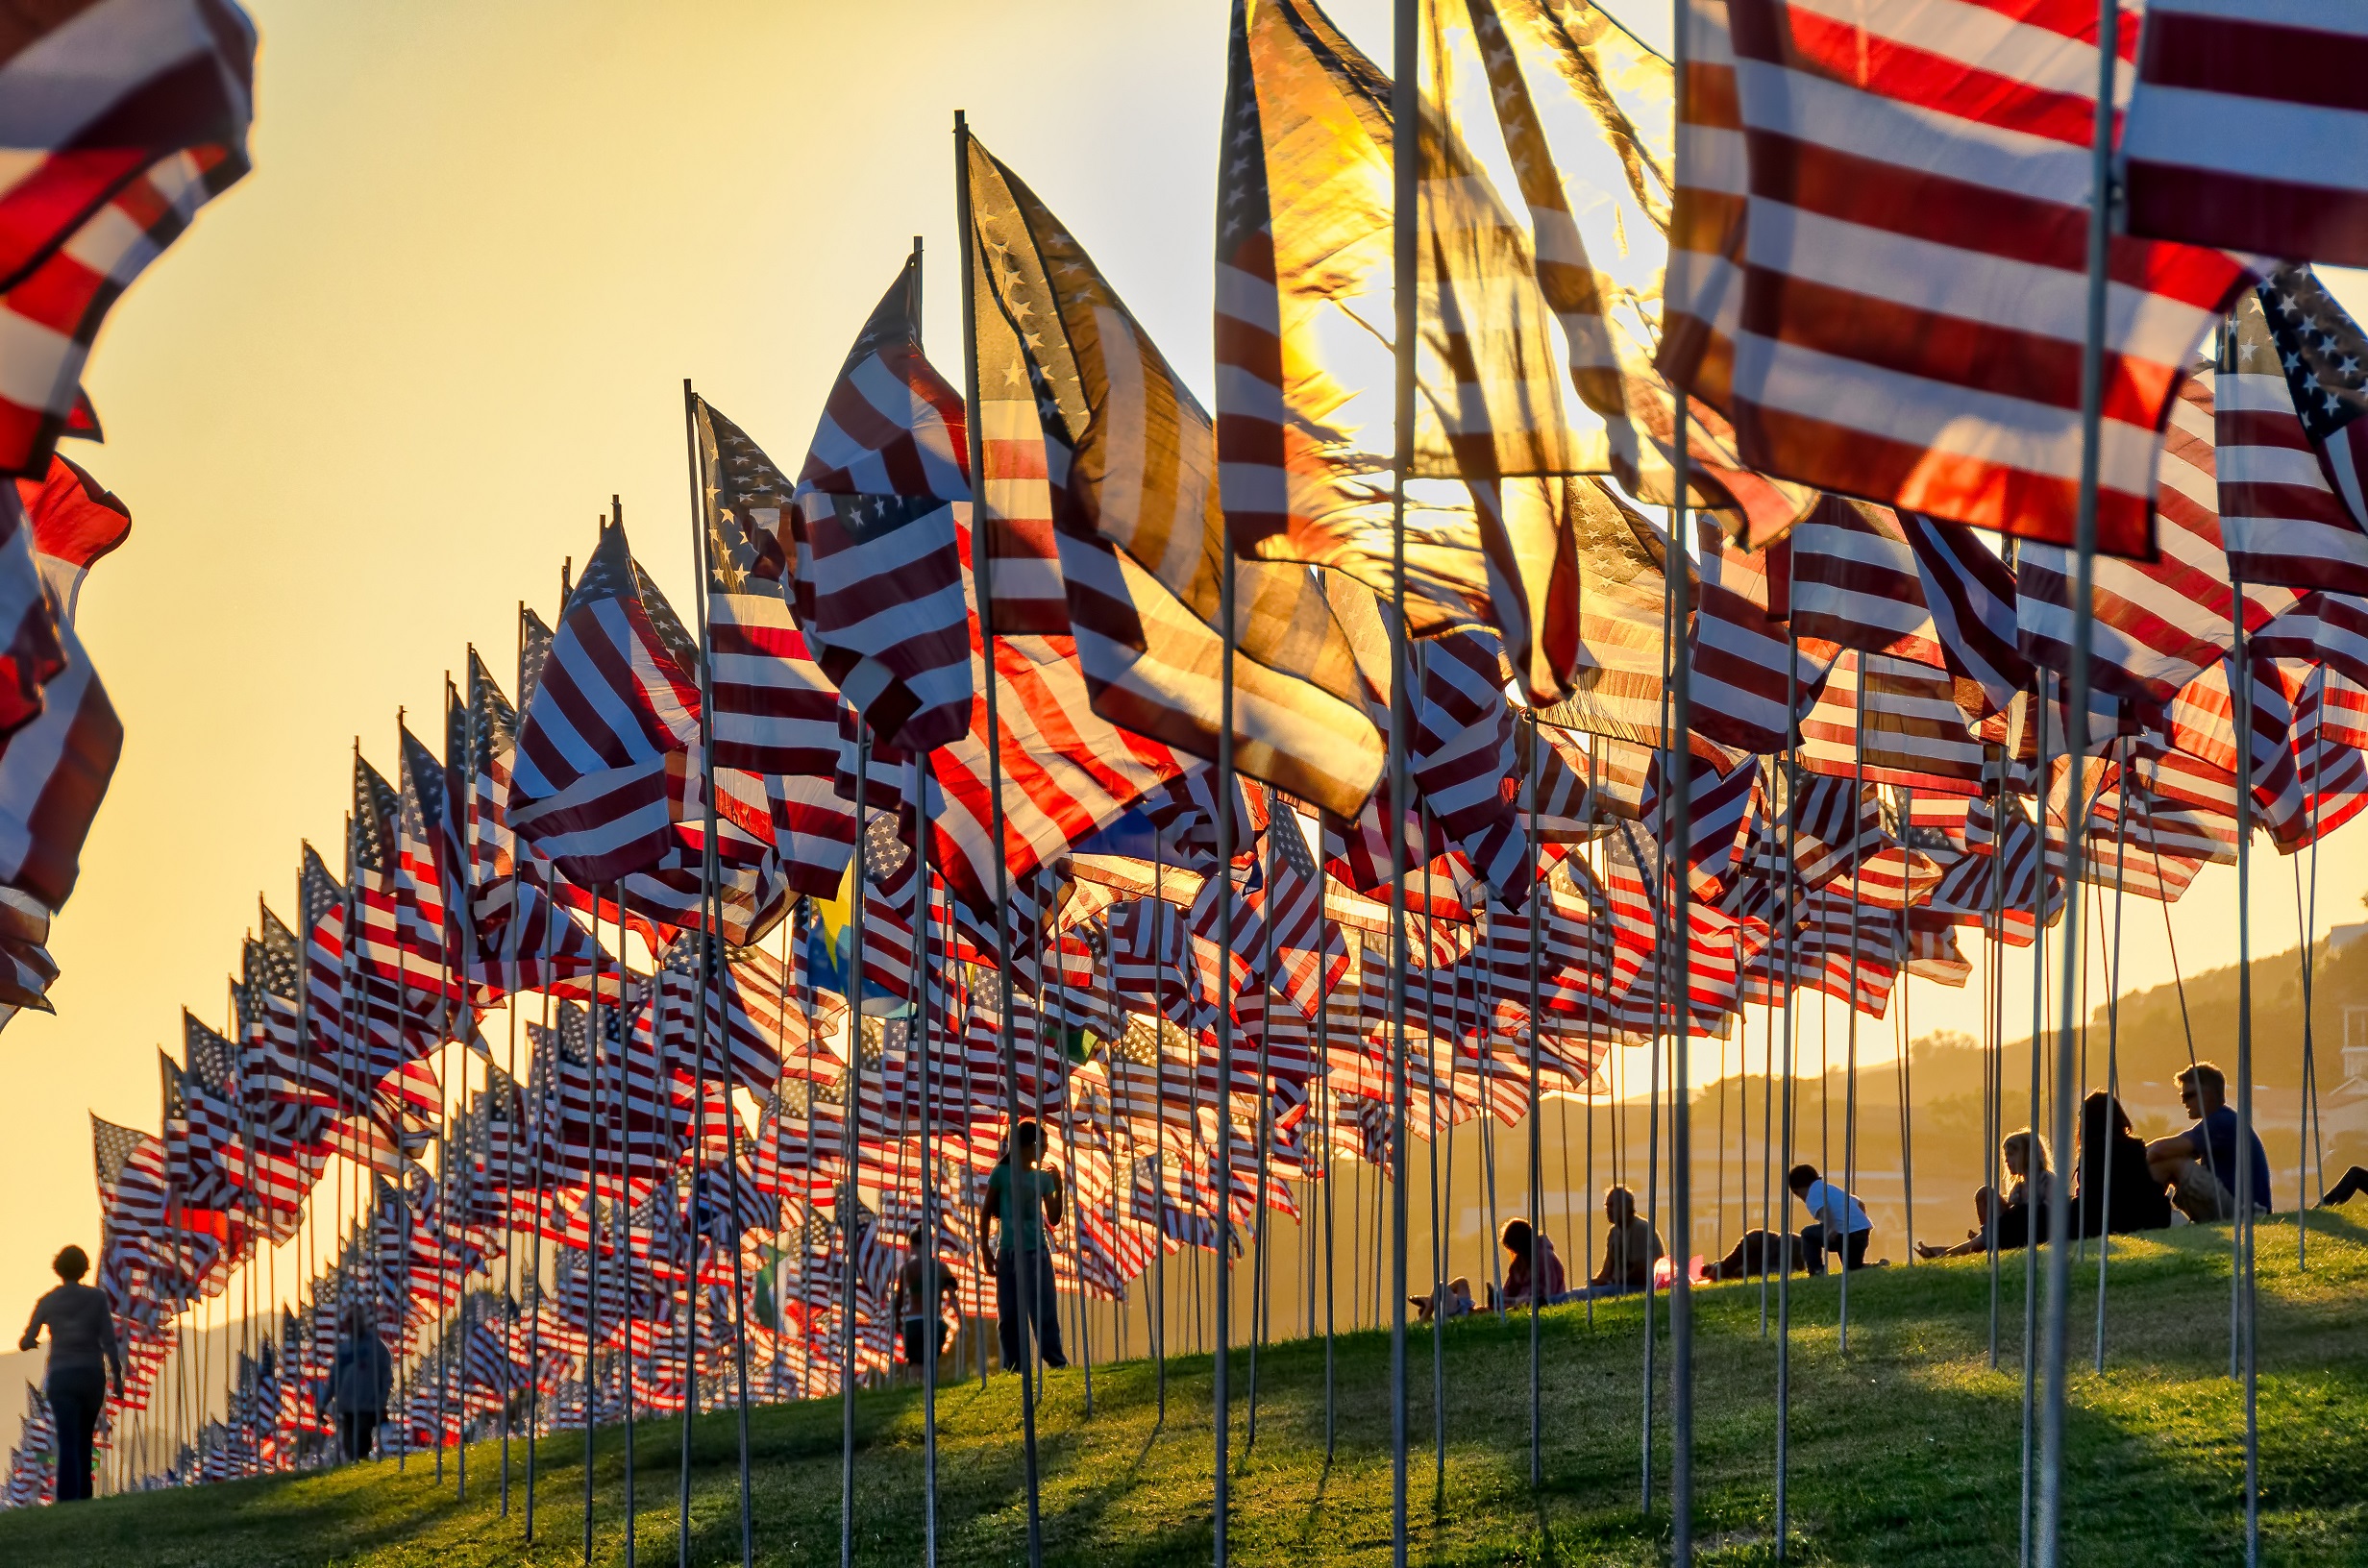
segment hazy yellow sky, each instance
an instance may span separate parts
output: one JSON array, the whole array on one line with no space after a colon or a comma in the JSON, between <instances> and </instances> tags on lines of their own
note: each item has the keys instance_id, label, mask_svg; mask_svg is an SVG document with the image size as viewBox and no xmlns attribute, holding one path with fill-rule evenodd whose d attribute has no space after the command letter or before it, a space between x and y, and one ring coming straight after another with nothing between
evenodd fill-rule
<instances>
[{"instance_id":1,"label":"hazy yellow sky","mask_svg":"<svg viewBox=\"0 0 2368 1568\"><path fill-rule=\"evenodd\" d=\"M156 1128L156 1045L176 1043L183 1002L217 1023L259 890L287 917L302 837L336 862L353 736L389 771L398 704L434 734L443 675L476 640L498 671L511 668L517 600L554 610L560 557L588 551L593 516L618 492L639 555L672 594L688 593L688 518L678 384L685 375L785 465L798 461L837 362L917 233L929 246L928 337L944 369L959 376L950 128L955 107L1072 226L1184 374L1207 395L1215 164L1226 0L1019 0L990 8L951 3L624 5L606 0L411 0L390 7L248 0L263 36L254 174L215 205L114 310L87 376L110 442L73 450L132 506L136 531L82 596L79 625L128 726L126 753L54 939L57 1017L20 1016L0 1038L0 1188L18 1221L0 1236L0 1306L37 1294L55 1247L97 1233L86 1112ZM2174 916L2191 968L2233 954L2232 877L2204 878ZM2368 876L2368 832L2355 828L2322 855L2322 912L2352 916ZM2291 946L2295 927L2285 864L2270 860L2256 894L2260 950ZM2169 978L2158 909L2134 901L2126 970L2134 985ZM1916 987L1915 1027L1976 1026L1977 994ZM1342 0L1335 16L1387 63L1382 0ZM2010 967L2009 1017L2028 1018L2028 959ZM1665 7L1639 29L1665 40Z\"/></svg>"}]
</instances>

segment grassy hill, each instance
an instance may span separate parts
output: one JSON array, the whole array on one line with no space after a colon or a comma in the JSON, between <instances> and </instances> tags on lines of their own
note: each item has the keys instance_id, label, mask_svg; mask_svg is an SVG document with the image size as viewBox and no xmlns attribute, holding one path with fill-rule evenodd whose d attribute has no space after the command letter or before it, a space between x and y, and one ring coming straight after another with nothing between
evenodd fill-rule
<instances>
[{"instance_id":1,"label":"grassy hill","mask_svg":"<svg viewBox=\"0 0 2368 1568\"><path fill-rule=\"evenodd\" d=\"M1864 1273L1852 1280L1850 1356L1838 1356L1834 1281L1794 1288L1792 1561L1986 1565L2013 1559L2018 1537L2021 1267L2006 1265L2000 1369L1987 1367L1987 1269L1971 1261ZM1526 1324L1452 1324L1446 1338L1446 1484L1433 1492L1430 1338L1413 1341L1415 1561L1651 1563L1666 1554L1665 1518L1638 1515L1640 1311L1633 1302L1545 1314L1546 1487L1527 1486ZM2083 1563L2223 1562L2240 1553L2241 1397L2226 1376L2229 1264L2225 1228L2117 1243L2111 1275L2108 1374L2089 1377L2096 1256L2077 1272L2068 1556ZM474 1448L465 1506L416 1461L401 1476L391 1464L0 1516L0 1560L21 1568L108 1562L184 1568L219 1564L556 1564L581 1561L582 1438L569 1433L544 1442L537 1542L521 1539L522 1486L506 1522L498 1517L499 1445ZM2260 1389L2266 1561L2368 1563L2368 1229L2330 1216L2313 1224L2308 1273L2296 1273L2290 1225L2263 1232ZM1102 1565L1204 1562L1210 1548L1209 1360L1171 1361L1166 1423L1156 1420L1153 1367L1141 1361L1098 1369L1089 1417L1077 1371L1055 1376L1042 1416L1047 1560ZM1390 1543L1387 1335L1365 1333L1339 1341L1339 1446L1325 1463L1321 1342L1268 1349L1256 1445L1246 1451L1236 1409L1235 1552L1243 1563L1387 1562ZM1758 1286L1740 1284L1699 1292L1698 1528L1712 1564L1769 1562L1774 1351L1762 1334ZM946 1563L1005 1564L1022 1558L1024 1521L1016 1386L1000 1379L942 1391L941 1551ZM837 1560L839 1405L826 1402L753 1414L757 1553L771 1565ZM909 1385L858 1399L858 1560L900 1566L921 1562L921 1404ZM732 1423L728 1413L703 1420L694 1446L694 1559L737 1561ZM639 1560L674 1561L678 1453L673 1423L652 1423L638 1434ZM604 1433L597 1448L597 1561L624 1561L622 1433Z\"/></svg>"}]
</instances>

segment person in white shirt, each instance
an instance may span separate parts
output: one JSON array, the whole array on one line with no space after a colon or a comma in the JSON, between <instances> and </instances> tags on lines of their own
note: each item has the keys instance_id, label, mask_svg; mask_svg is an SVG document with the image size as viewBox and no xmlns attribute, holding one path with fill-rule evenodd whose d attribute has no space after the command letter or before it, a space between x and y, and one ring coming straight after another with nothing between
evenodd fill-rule
<instances>
[{"instance_id":1,"label":"person in white shirt","mask_svg":"<svg viewBox=\"0 0 2368 1568\"><path fill-rule=\"evenodd\" d=\"M1828 1252L1840 1252L1845 1271L1865 1267L1872 1228L1866 1211L1856 1197L1825 1180L1813 1165L1804 1164L1794 1166L1788 1176L1788 1188L1804 1203L1813 1219L1799 1232L1812 1274L1823 1274Z\"/></svg>"}]
</instances>

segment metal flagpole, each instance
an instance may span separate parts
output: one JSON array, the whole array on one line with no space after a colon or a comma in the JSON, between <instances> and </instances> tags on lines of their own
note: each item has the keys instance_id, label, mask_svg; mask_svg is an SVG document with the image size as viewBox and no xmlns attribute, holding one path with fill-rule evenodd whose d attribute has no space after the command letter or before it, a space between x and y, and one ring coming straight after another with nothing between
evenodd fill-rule
<instances>
[{"instance_id":1,"label":"metal flagpole","mask_svg":"<svg viewBox=\"0 0 2368 1568\"><path fill-rule=\"evenodd\" d=\"M2085 802L2079 776L2086 752L2091 678L2090 656L2101 443L2108 249L2111 212L2111 148L2115 121L2113 85L2118 52L2101 41L2097 49L2097 80L2091 155L2091 195L2086 252L2086 310L2082 361L2082 455L2076 526L2066 756L2071 774L2076 819L2066 824L2065 928L2062 940L2055 1116L2059 1151L2070 1148L2074 1083L2072 1058L2063 1047L2076 1022L2074 986L2083 946L2078 931ZM2047 1397L2044 1424L2037 1557L2040 1568L2056 1568L2060 1562L2068 1367L2066 1358L2070 1251L2063 1243L2070 1213L2068 1184L2060 1178L2049 1187L2052 1247L2048 1258ZM2247 878L2243 845L2250 750L2246 701L2238 698L2239 900ZM2100 0L2100 41L2118 38L2119 0ZM2250 1036L2240 1013L2239 1046L2249 1067ZM2248 1450L2248 1518L2252 1520L2252 1451ZM2234 594L2241 654L2242 592ZM2240 955L2246 929L2240 904Z\"/></svg>"},{"instance_id":2,"label":"metal flagpole","mask_svg":"<svg viewBox=\"0 0 2368 1568\"><path fill-rule=\"evenodd\" d=\"M2030 707L2035 725L2035 816L2037 837L2037 874L2034 889L2033 1020L2030 1046L2030 1124L2035 1143L2043 1135L2042 1073L2044 1061L2047 938L2045 884L2048 876L2049 701L2054 674L2041 670ZM2024 1318L2021 1349L2023 1381L2020 1528L2020 1565L2030 1568L2035 1551L2035 1507L2036 1488L2037 1420L2039 1235L2035 1227L2026 1249ZM2050 1176L2045 1237L2060 1244L2067 1238L2053 1207L2052 1194L2067 1178L2060 1169ZM2044 1136L2060 1160L2065 1151L2051 1128ZM2035 1187L2038 1157L2035 1148L2031 1163Z\"/></svg>"},{"instance_id":3,"label":"metal flagpole","mask_svg":"<svg viewBox=\"0 0 2368 1568\"><path fill-rule=\"evenodd\" d=\"M1165 1262L1168 1249L1166 1199L1168 1133L1165 1093L1165 1054L1157 997L1164 939L1164 841L1155 830L1153 837L1153 894L1150 912L1153 926L1151 942L1151 992L1154 1013L1150 1029L1154 1074L1155 1144L1154 1163L1154 1222L1158 1237L1153 1258L1152 1308L1156 1314L1154 1322L1147 1312L1147 1332L1152 1342L1155 1363L1155 1431L1164 1428L1167 1397L1167 1353Z\"/></svg>"},{"instance_id":4,"label":"metal flagpole","mask_svg":"<svg viewBox=\"0 0 2368 1568\"><path fill-rule=\"evenodd\" d=\"M1849 1237L1849 1210L1855 1186L1858 1043L1860 1008L1862 885L1864 836L1861 825L1865 795L1863 732L1865 721L1867 673L1863 651L1852 652L1854 682L1853 791L1850 804L1852 843L1849 920L1850 959L1848 968L1850 996L1846 1000L1844 1167L1841 1223L1842 1238L1838 1304L1838 1354L1846 1360L1849 1353L1849 1286L1853 1271ZM1822 1231L1828 1231L1833 1223L1831 1201L1819 1217ZM1832 1236L1823 1234L1820 1248L1831 1247Z\"/></svg>"},{"instance_id":5,"label":"metal flagpole","mask_svg":"<svg viewBox=\"0 0 2368 1568\"><path fill-rule=\"evenodd\" d=\"M1690 658L1686 650L1690 607L1688 586L1688 397L1682 390L1675 399L1672 522L1665 574L1671 623L1666 647L1670 714L1666 752L1671 819L1678 838L1675 872L1667 892L1672 905L1669 944L1673 962L1671 1061L1671 1229L1676 1240L1670 1294L1672 1491L1672 1561L1680 1566L1692 1562L1693 1321L1690 1274L1691 1164L1690 946L1691 785ZM1685 37L1682 7L1677 37Z\"/></svg>"},{"instance_id":6,"label":"metal flagpole","mask_svg":"<svg viewBox=\"0 0 2368 1568\"><path fill-rule=\"evenodd\" d=\"M2114 876L2114 903L2111 957L2108 971L2108 1054L2107 1074L2109 1109L2102 1131L2109 1148L2114 1133L2109 1109L2119 1106L2118 1051L2118 1006L2130 793L2126 775L2127 754L2126 742L2123 750L2124 774L2118 786ZM2098 1210L2099 1253L2096 1319L2094 1338L2094 1371L2101 1376L2105 1370L2107 1333L2107 1273L2110 1247L2113 1160L2102 1159L2101 1200Z\"/></svg>"},{"instance_id":7,"label":"metal flagpole","mask_svg":"<svg viewBox=\"0 0 2368 1568\"><path fill-rule=\"evenodd\" d=\"M1394 0L1394 78L1392 86L1394 342L1394 452L1392 496L1392 569L1389 624L1391 675L1387 800L1392 859L1389 999L1391 1038L1391 1327L1392 1556L1394 1568L1406 1568L1408 1558L1407 1210L1407 1068L1405 979L1408 957L1405 882L1408 855L1405 834L1408 779L1406 754L1411 717L1405 598L1405 502L1414 451L1415 342L1418 326L1418 252L1420 141L1419 65L1420 0Z\"/></svg>"},{"instance_id":8,"label":"metal flagpole","mask_svg":"<svg viewBox=\"0 0 2368 1568\"><path fill-rule=\"evenodd\" d=\"M1233 1290L1232 1164L1233 1008L1226 978L1232 959L1234 928L1232 872L1236 761L1234 738L1236 629L1235 623L1236 572L1230 545L1220 552L1221 665L1216 841L1216 863L1220 1000L1217 1009L1217 1256L1214 1263L1216 1349L1213 1366L1213 1560L1221 1568L1229 1561L1231 1301Z\"/></svg>"},{"instance_id":9,"label":"metal flagpole","mask_svg":"<svg viewBox=\"0 0 2368 1568\"><path fill-rule=\"evenodd\" d=\"M1264 843L1265 919L1261 921L1260 1028L1255 1056L1257 1134L1252 1273L1252 1333L1249 1339L1244 1452L1246 1457L1256 1442L1259 1379L1259 1352L1268 1328L1270 1251L1268 1195L1270 1171L1270 1107L1269 1080L1272 1016L1277 994L1273 977L1275 935L1273 812L1294 809L1278 795L1269 795L1270 824ZM1224 579L1233 577L1232 554L1225 551ZM1230 674L1224 699L1231 702ZM1230 647L1231 627L1229 616L1227 637Z\"/></svg>"},{"instance_id":10,"label":"metal flagpole","mask_svg":"<svg viewBox=\"0 0 2368 1568\"><path fill-rule=\"evenodd\" d=\"M938 1441L936 1398L941 1325L938 1195L929 1046L929 991L934 979L929 965L929 927L933 905L930 890L929 848L932 832L927 803L927 777L922 757L914 754L909 763L909 784L916 810L913 984L916 1026L913 1046L919 1069L919 1145L922 1195L922 1227L926 1238L923 1261L924 1335L923 1368L925 1562L927 1568L936 1568L938 1545ZM913 267L918 271L920 240L916 236ZM913 297L920 295L916 277Z\"/></svg>"},{"instance_id":11,"label":"metal flagpole","mask_svg":"<svg viewBox=\"0 0 2368 1568\"><path fill-rule=\"evenodd\" d=\"M870 725L856 716L855 803L856 831L851 870L849 920L850 951L846 980L850 1002L847 1089L844 1099L840 1230L843 1254L841 1303L841 1419L840 1556L842 1568L851 1568L853 1559L855 1389L856 1232L862 1212L858 1184L860 1142L858 1136L863 1053L862 1024L865 983L865 908L868 893ZM1008 1013L1011 1002L1007 984L1004 1007Z\"/></svg>"},{"instance_id":12,"label":"metal flagpole","mask_svg":"<svg viewBox=\"0 0 2368 1568\"><path fill-rule=\"evenodd\" d=\"M1776 941L1782 967L1783 1112L1781 1116L1786 1191L1789 1194L1789 1174L1795 1151L1797 1106L1795 1012L1798 923L1797 851L1799 795L1798 743L1799 664L1798 633L1789 617L1788 604L1787 746L1784 759L1785 799L1784 885ZM1779 1228L1781 1267L1777 1294L1776 1429L1773 1512L1776 1558L1780 1565L1788 1558L1788 1484L1790 1372L1789 1300L1795 1244L1788 1200L1782 1207Z\"/></svg>"},{"instance_id":13,"label":"metal flagpole","mask_svg":"<svg viewBox=\"0 0 2368 1568\"><path fill-rule=\"evenodd\" d=\"M1010 1135L1007 1149L1011 1207L1015 1214L1020 1207L1017 1123L1021 1103L1012 1016L1015 992L1011 971L1009 871L1000 748L993 602L993 540L983 501L974 503L973 559L977 615L984 656L984 698L989 764L998 958L1002 995L999 1032ZM970 140L965 113L957 110L954 119L958 224L963 255L964 351L967 405L974 412L968 422L969 457L975 494L983 494L983 433L975 414L979 402L975 318L974 246L969 170ZM1016 1235L1004 1238L1013 1252L1016 1306L1022 1322L1020 1376L1029 1568L1041 1568L1043 1554L1034 1379L1033 1269L1023 1264ZM1221 1516L1223 1464L1218 1466ZM1221 811L1221 853L1225 833Z\"/></svg>"},{"instance_id":14,"label":"metal flagpole","mask_svg":"<svg viewBox=\"0 0 2368 1568\"><path fill-rule=\"evenodd\" d=\"M2246 1568L2255 1568L2259 1558L2256 1218L2252 1147L2254 1139L2252 991L2249 903L2252 821L2252 679L2247 649L2244 583L2236 561L2231 559L2232 640L2229 683L2234 698L2238 905L2237 1127L2234 1148L2237 1247L2238 1344L2243 1390L2245 1553Z\"/></svg>"},{"instance_id":15,"label":"metal flagpole","mask_svg":"<svg viewBox=\"0 0 2368 1568\"><path fill-rule=\"evenodd\" d=\"M598 883L591 889L595 960L587 1024L588 1119L591 1140L585 1188L586 1336L582 1363L584 1470L582 1546L584 1568L592 1568L594 1548L595 1429L598 1399L597 1351L600 1337L599 1192L604 1122L599 1106L604 1048L601 986L606 963L601 945ZM622 952L619 953L619 993L622 997ZM619 897L616 885L611 882L612 897Z\"/></svg>"},{"instance_id":16,"label":"metal flagpole","mask_svg":"<svg viewBox=\"0 0 2368 1568\"><path fill-rule=\"evenodd\" d=\"M2000 1148L2003 1138L2004 1104L2005 898L2008 876L2008 757L2002 746L1989 748L1996 772L1991 822L1991 918L1986 937L1989 958L1986 978L1989 992L1985 1010L1989 1060L1985 1074L1985 1165L1994 1175L1992 1213L2002 1207L2005 1186ZM1988 1369L1995 1371L1998 1365L1998 1335L2001 1294L1999 1227L1994 1221L1986 1224L1988 1279ZM2035 1186L2037 1148L2026 1150L2027 1178ZM2026 1263L2034 1240L2026 1212Z\"/></svg>"},{"instance_id":17,"label":"metal flagpole","mask_svg":"<svg viewBox=\"0 0 2368 1568\"><path fill-rule=\"evenodd\" d=\"M1523 785L1527 797L1529 865L1527 942L1528 1068L1529 1108L1527 1137L1529 1226L1531 1235L1529 1283L1530 1482L1533 1491L1542 1486L1542 1311L1544 1290L1542 1225L1543 1219L1541 1074L1539 1034L1541 1019L1541 934L1551 900L1542 879L1539 830L1539 749L1544 743L1535 708L1527 710L1530 743Z\"/></svg>"}]
</instances>

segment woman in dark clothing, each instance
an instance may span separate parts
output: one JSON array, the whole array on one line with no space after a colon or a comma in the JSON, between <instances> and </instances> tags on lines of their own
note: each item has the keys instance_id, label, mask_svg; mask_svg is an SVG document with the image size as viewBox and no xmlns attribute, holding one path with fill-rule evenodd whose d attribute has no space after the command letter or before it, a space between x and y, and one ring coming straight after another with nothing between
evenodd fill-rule
<instances>
[{"instance_id":1,"label":"woman in dark clothing","mask_svg":"<svg viewBox=\"0 0 2368 1568\"><path fill-rule=\"evenodd\" d=\"M384 1418L393 1381L392 1361L382 1342L371 1329L365 1312L358 1307L348 1310L332 1371L323 1393L323 1409L333 1409L338 1415L341 1457L350 1461L368 1458L372 1450L376 1430Z\"/></svg>"},{"instance_id":2,"label":"woman in dark clothing","mask_svg":"<svg viewBox=\"0 0 2368 1568\"><path fill-rule=\"evenodd\" d=\"M2102 1090L2088 1094L2083 1103L2077 1210L2081 1235L2090 1237L2168 1228L2172 1204L2165 1184L2150 1172L2145 1142L2134 1136L2130 1118L2117 1100Z\"/></svg>"},{"instance_id":3,"label":"woman in dark clothing","mask_svg":"<svg viewBox=\"0 0 2368 1568\"><path fill-rule=\"evenodd\" d=\"M44 1325L51 1335L44 1391L57 1427L58 1457L56 1501L62 1504L92 1497L93 1440L111 1381L116 1400L122 1399L122 1361L111 1311L103 1290L80 1284L89 1264L82 1248L70 1244L58 1254L52 1264L62 1283L39 1300L20 1342L20 1350L36 1350Z\"/></svg>"}]
</instances>

